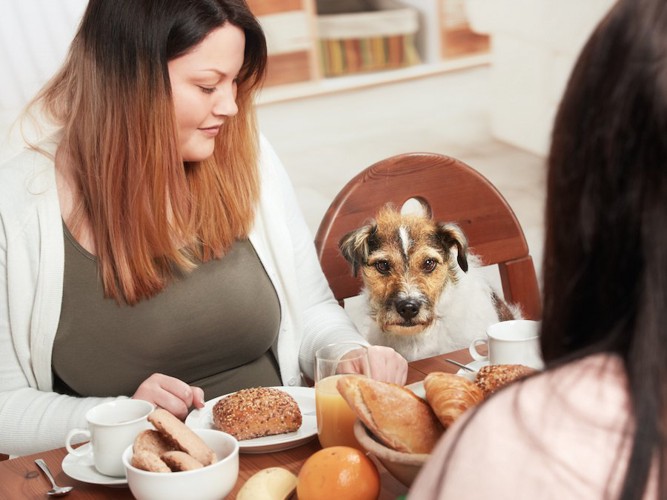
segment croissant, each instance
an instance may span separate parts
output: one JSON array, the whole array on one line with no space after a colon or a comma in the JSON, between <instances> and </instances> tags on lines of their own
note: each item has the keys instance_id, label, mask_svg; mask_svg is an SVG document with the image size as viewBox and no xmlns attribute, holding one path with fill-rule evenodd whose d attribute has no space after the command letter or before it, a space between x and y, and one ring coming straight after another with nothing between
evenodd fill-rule
<instances>
[{"instance_id":1,"label":"croissant","mask_svg":"<svg viewBox=\"0 0 667 500\"><path fill-rule=\"evenodd\" d=\"M444 427L446 429L463 413L469 408L481 402L484 397L482 390L473 382L463 377L457 375L441 372L432 372L425 377L424 382L424 386L427 399L437 417Z\"/></svg>"},{"instance_id":2,"label":"croissant","mask_svg":"<svg viewBox=\"0 0 667 500\"><path fill-rule=\"evenodd\" d=\"M338 390L366 427L384 444L398 451L412 453L430 453L444 430L428 404L408 389L398 385L357 376L344 376L337 383Z\"/></svg>"}]
</instances>

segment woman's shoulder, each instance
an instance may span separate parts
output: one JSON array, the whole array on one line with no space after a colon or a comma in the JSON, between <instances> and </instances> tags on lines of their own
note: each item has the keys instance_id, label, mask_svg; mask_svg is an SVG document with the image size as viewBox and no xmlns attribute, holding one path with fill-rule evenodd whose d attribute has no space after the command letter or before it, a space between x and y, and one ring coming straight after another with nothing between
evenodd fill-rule
<instances>
[{"instance_id":1,"label":"woman's shoulder","mask_svg":"<svg viewBox=\"0 0 667 500\"><path fill-rule=\"evenodd\" d=\"M4 212L9 209L17 210L35 203L40 203L45 199L57 198L55 167L51 149L31 148L26 148L0 165L0 206Z\"/></svg>"},{"instance_id":2,"label":"woman's shoulder","mask_svg":"<svg viewBox=\"0 0 667 500\"><path fill-rule=\"evenodd\" d=\"M420 488L432 487L446 462L446 486L440 498L447 498L452 493L466 491L476 493L470 498L488 498L493 491L503 493L516 486L516 481L524 481L525 492L547 492L554 498L565 490L578 493L575 497L586 498L579 493L593 491L606 481L610 463L623 442L629 418L629 410L622 365L619 359L612 356L596 355L536 375L513 384L495 394L474 410L468 413L450 428L434 453L435 463L429 467L428 475ZM481 473L487 479L482 483L474 483ZM561 494L560 498L574 497Z\"/></svg>"},{"instance_id":3,"label":"woman's shoulder","mask_svg":"<svg viewBox=\"0 0 667 500\"><path fill-rule=\"evenodd\" d=\"M287 171L284 165L268 139L262 134L259 135L259 168L262 184L271 186L273 189L277 188L281 191L288 192L292 189L291 180Z\"/></svg>"},{"instance_id":4,"label":"woman's shoulder","mask_svg":"<svg viewBox=\"0 0 667 500\"><path fill-rule=\"evenodd\" d=\"M282 171L284 170L281 162L276 152L270 142L264 135L260 133L258 142L259 146L259 158L261 171L265 172L270 172L274 174L278 171Z\"/></svg>"},{"instance_id":5,"label":"woman's shoulder","mask_svg":"<svg viewBox=\"0 0 667 500\"><path fill-rule=\"evenodd\" d=\"M490 446L494 449L511 450L515 453L531 453L537 448L553 448L574 446L577 438L584 442L594 440L600 445L611 436L619 434L626 425L629 414L629 400L622 363L615 355L594 355L535 375L526 379L516 382L493 395L449 430L460 441L461 449L475 449L481 446Z\"/></svg>"},{"instance_id":6,"label":"woman's shoulder","mask_svg":"<svg viewBox=\"0 0 667 500\"><path fill-rule=\"evenodd\" d=\"M28 179L37 172L54 170L54 160L58 142L57 137L51 137L43 140L34 145L26 144L12 156L4 160L0 165L0 177L9 182L16 180Z\"/></svg>"},{"instance_id":7,"label":"woman's shoulder","mask_svg":"<svg viewBox=\"0 0 667 500\"><path fill-rule=\"evenodd\" d=\"M514 414L524 415L531 419L542 419L549 415L558 415L561 420L573 418L580 423L589 420L599 424L604 422L605 416L600 414L602 408L627 408L628 398L622 361L615 355L599 354L586 357L538 374L516 383L501 391L487 401L480 410L479 419L495 418L499 412L509 418Z\"/></svg>"}]
</instances>

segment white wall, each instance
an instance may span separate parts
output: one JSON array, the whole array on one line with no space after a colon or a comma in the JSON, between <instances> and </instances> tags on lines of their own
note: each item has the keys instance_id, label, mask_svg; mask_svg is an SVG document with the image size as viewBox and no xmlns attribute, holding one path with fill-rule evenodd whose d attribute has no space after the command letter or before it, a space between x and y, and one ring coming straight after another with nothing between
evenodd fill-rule
<instances>
[{"instance_id":1,"label":"white wall","mask_svg":"<svg viewBox=\"0 0 667 500\"><path fill-rule=\"evenodd\" d=\"M511 144L540 155L546 154L553 117L573 62L591 30L612 4L614 0L465 0L473 28L492 35L491 126L495 137ZM0 161L14 154L19 143L19 129L11 126L20 110L61 64L87 0L0 0ZM436 0L405 0L411 3L420 3L435 12Z\"/></svg>"},{"instance_id":2,"label":"white wall","mask_svg":"<svg viewBox=\"0 0 667 500\"><path fill-rule=\"evenodd\" d=\"M611 6L615 0L465 0L473 30L491 35L492 94L491 99L491 127L495 137L511 144L539 155L547 154L553 120L570 73L578 55L592 31Z\"/></svg>"},{"instance_id":3,"label":"white wall","mask_svg":"<svg viewBox=\"0 0 667 500\"><path fill-rule=\"evenodd\" d=\"M0 162L16 152L19 130L12 126L17 116L28 101L58 68L62 62L86 4L87 0L0 0Z\"/></svg>"}]
</instances>

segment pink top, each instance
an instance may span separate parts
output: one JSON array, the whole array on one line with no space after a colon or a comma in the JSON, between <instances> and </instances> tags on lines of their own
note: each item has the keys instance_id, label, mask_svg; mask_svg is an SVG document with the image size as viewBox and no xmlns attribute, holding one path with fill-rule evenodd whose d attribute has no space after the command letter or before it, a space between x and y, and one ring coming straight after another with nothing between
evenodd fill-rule
<instances>
[{"instance_id":1,"label":"pink top","mask_svg":"<svg viewBox=\"0 0 667 500\"><path fill-rule=\"evenodd\" d=\"M497 394L473 413L461 419L445 434L410 490L409 498L413 500L440 499L491 499L495 498L556 499L585 499L600 498L607 494L615 498L624 477L629 450L625 437L631 437L632 426L626 380L620 359L607 355L595 355L518 383ZM656 497L656 485L652 482L645 497ZM449 464L444 466L445 457L451 452Z\"/></svg>"}]
</instances>

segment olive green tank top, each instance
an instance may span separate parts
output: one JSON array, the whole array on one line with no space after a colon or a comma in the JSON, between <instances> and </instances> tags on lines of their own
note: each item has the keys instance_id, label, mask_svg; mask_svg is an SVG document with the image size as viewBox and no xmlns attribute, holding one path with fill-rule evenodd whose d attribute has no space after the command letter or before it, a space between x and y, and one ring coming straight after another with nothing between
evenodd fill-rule
<instances>
[{"instance_id":1,"label":"olive green tank top","mask_svg":"<svg viewBox=\"0 0 667 500\"><path fill-rule=\"evenodd\" d=\"M104 295L95 257L79 245L65 227L65 264L62 309L53 349L52 365L56 392L80 396L105 396L132 395L140 384L153 373L163 373L204 389L206 400L247 387L281 385L279 369L272 350L275 346L280 324L280 306L275 290L249 240L238 241L222 259L209 261L172 283L156 296L132 306L120 304Z\"/></svg>"}]
</instances>

